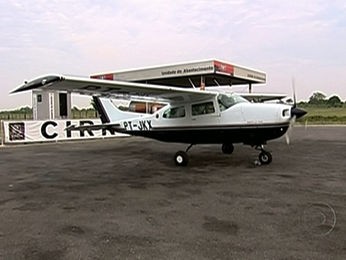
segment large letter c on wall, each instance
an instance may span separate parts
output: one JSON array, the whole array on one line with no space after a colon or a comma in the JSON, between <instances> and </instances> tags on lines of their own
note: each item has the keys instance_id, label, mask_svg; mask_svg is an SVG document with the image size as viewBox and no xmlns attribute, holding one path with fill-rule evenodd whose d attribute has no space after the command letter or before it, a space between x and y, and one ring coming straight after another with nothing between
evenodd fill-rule
<instances>
[{"instance_id":1,"label":"large letter c on wall","mask_svg":"<svg viewBox=\"0 0 346 260\"><path fill-rule=\"evenodd\" d=\"M56 127L57 125L57 123L53 121L48 121L44 123L43 123L41 127L41 133L44 138L49 139L53 139L57 137L58 135L57 133L53 133L51 134L47 133L47 128L49 125L53 125L51 126Z\"/></svg>"}]
</instances>

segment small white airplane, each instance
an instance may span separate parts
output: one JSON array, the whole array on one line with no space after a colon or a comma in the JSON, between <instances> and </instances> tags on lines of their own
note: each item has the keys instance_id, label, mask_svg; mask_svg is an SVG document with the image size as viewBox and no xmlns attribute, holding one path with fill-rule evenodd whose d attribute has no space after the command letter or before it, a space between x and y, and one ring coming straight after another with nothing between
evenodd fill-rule
<instances>
[{"instance_id":1,"label":"small white airplane","mask_svg":"<svg viewBox=\"0 0 346 260\"><path fill-rule=\"evenodd\" d=\"M272 160L272 154L263 148L268 140L276 139L284 135L290 126L292 119L304 116L307 112L296 107L283 104L252 103L238 95L207 90L191 89L119 81L95 79L58 75L46 75L24 83L11 93L14 93L36 89L44 89L64 91L92 95L101 118L102 124L91 126L73 127L69 130L97 129L104 128L131 135L145 137L167 142L174 142L190 144L185 151L178 151L174 157L175 165L184 166L188 164L188 157L187 153L192 146L198 144L222 144L222 153L231 154L234 149L233 143L241 143L251 146L260 151L259 160L261 164L269 164ZM119 110L109 97L126 97L152 100L152 102L166 103L163 107L151 114L146 114Z\"/></svg>"}]
</instances>

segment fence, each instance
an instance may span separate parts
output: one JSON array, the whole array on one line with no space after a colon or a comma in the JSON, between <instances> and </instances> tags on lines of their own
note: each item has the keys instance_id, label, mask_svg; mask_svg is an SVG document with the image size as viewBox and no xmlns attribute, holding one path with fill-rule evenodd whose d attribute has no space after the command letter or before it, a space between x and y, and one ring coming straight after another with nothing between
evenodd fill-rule
<instances>
[{"instance_id":1,"label":"fence","mask_svg":"<svg viewBox=\"0 0 346 260\"><path fill-rule=\"evenodd\" d=\"M5 112L1 112L0 115L0 120L29 120L33 119L33 117L32 113L15 113Z\"/></svg>"}]
</instances>

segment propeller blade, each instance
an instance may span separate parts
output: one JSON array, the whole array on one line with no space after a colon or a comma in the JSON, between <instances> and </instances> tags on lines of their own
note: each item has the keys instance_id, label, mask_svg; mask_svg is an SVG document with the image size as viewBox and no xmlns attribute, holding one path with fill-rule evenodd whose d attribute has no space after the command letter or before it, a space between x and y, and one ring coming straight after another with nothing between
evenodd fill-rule
<instances>
[{"instance_id":1,"label":"propeller blade","mask_svg":"<svg viewBox=\"0 0 346 260\"><path fill-rule=\"evenodd\" d=\"M290 138L293 130L293 126L294 126L296 120L296 116L294 114L290 120L289 127L285 135L285 139L288 146L290 143Z\"/></svg>"},{"instance_id":2,"label":"propeller blade","mask_svg":"<svg viewBox=\"0 0 346 260\"><path fill-rule=\"evenodd\" d=\"M295 81L293 77L292 79L292 85L293 97L294 105L293 103L293 108L296 108L297 105L296 98L295 83Z\"/></svg>"},{"instance_id":3,"label":"propeller blade","mask_svg":"<svg viewBox=\"0 0 346 260\"><path fill-rule=\"evenodd\" d=\"M290 145L290 138L288 132L286 132L285 136L286 144L289 145Z\"/></svg>"},{"instance_id":4,"label":"propeller blade","mask_svg":"<svg viewBox=\"0 0 346 260\"><path fill-rule=\"evenodd\" d=\"M293 115L290 121L290 127L293 127L296 121L296 117L297 119L296 115Z\"/></svg>"}]
</instances>

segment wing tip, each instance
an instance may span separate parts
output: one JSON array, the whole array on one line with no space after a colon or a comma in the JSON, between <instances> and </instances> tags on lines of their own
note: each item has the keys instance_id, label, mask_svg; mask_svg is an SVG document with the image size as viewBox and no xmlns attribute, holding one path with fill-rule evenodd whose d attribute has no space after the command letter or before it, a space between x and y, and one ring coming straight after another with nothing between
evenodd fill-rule
<instances>
[{"instance_id":1,"label":"wing tip","mask_svg":"<svg viewBox=\"0 0 346 260\"><path fill-rule=\"evenodd\" d=\"M38 89L46 86L54 82L60 81L64 80L64 76L60 75L54 75L50 74L52 75L47 75L41 76L37 78L33 79L29 81L25 80L23 85L21 85L15 89L10 92L10 94L15 94L17 93L35 89Z\"/></svg>"}]
</instances>

